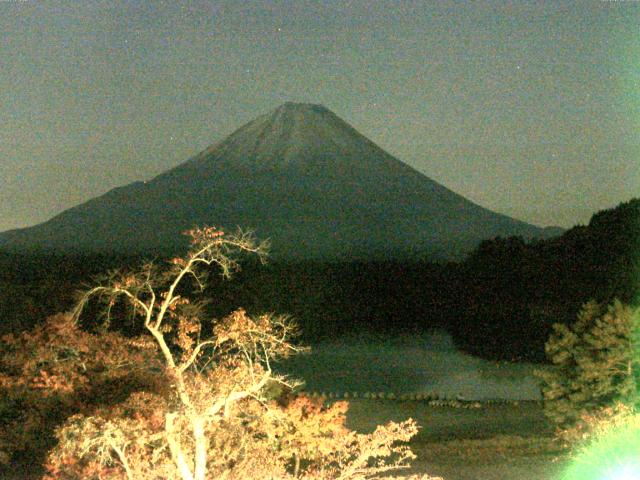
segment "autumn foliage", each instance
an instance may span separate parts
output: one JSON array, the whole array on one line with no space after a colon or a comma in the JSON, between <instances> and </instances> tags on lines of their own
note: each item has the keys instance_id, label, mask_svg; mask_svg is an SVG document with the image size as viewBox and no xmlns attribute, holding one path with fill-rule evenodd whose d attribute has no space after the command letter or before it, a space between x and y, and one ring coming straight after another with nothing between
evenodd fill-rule
<instances>
[{"instance_id":1,"label":"autumn foliage","mask_svg":"<svg viewBox=\"0 0 640 480\"><path fill-rule=\"evenodd\" d=\"M2 391L0 403L0 459L5 464L20 452L31 454L45 451L54 443L52 429L69 416L79 412L89 414L102 405L115 403L124 400L131 392L142 390L154 392L162 389L160 374L162 366L157 356L155 346L147 339L130 339L116 333L108 333L98 336L80 330L69 314L60 314L49 318L45 324L18 335L7 335L2 338L0 364L0 387Z\"/></svg>"},{"instance_id":2,"label":"autumn foliage","mask_svg":"<svg viewBox=\"0 0 640 480\"><path fill-rule=\"evenodd\" d=\"M406 465L413 455L405 443L418 431L415 422L391 423L366 436L345 428L347 402L329 404L296 393L300 382L277 374L272 365L277 360L305 350L291 343L297 329L288 317L273 315L251 316L239 309L225 318L205 320L203 305L188 294L194 288L202 288L212 266L228 277L238 266L236 254L244 251L264 256L264 247L247 234L227 235L213 228L191 230L192 246L188 253L160 267L150 262L135 270L110 272L100 283L83 294L74 313L56 316L31 332L4 338L0 380L6 399L2 405L3 420L0 435L2 458L7 462L20 450L48 451L44 479L180 479L184 480L225 479L354 479L377 478ZM108 330L113 311L124 305L130 307L129 317L138 325L141 335L130 337ZM79 327L87 303L102 302L105 315L102 331L91 333Z\"/></svg>"}]
</instances>

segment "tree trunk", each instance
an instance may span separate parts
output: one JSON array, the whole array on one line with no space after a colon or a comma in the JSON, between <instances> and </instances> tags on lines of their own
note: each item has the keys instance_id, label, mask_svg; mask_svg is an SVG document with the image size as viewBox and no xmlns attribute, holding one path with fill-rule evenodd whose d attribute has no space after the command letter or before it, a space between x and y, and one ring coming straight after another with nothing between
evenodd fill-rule
<instances>
[{"instance_id":1,"label":"tree trunk","mask_svg":"<svg viewBox=\"0 0 640 480\"><path fill-rule=\"evenodd\" d=\"M175 430L174 422L176 414L174 413L167 413L165 418L166 420L165 428L167 435L167 439L173 460L178 469L183 480L194 480L194 477L189 466L186 461L185 457L180 444L179 436Z\"/></svg>"},{"instance_id":2,"label":"tree trunk","mask_svg":"<svg viewBox=\"0 0 640 480\"><path fill-rule=\"evenodd\" d=\"M207 469L207 459L208 441L205 434L205 419L200 416L193 418L192 422L195 445L195 459L194 480L204 480Z\"/></svg>"}]
</instances>

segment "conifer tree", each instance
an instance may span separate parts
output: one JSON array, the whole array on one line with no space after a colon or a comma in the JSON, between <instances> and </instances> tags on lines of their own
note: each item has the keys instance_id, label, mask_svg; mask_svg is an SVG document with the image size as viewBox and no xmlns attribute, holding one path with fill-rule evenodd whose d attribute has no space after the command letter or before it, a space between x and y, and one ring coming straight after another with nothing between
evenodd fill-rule
<instances>
[{"instance_id":1,"label":"conifer tree","mask_svg":"<svg viewBox=\"0 0 640 480\"><path fill-rule=\"evenodd\" d=\"M558 426L560 431L585 432L588 427L586 419L619 403L632 408L639 403L640 371L640 311L616 300L609 306L603 306L593 300L583 305L575 323L569 326L558 324L554 325L554 331L545 346L546 354L553 365L550 369L536 371L537 375L541 380L545 414Z\"/></svg>"}]
</instances>

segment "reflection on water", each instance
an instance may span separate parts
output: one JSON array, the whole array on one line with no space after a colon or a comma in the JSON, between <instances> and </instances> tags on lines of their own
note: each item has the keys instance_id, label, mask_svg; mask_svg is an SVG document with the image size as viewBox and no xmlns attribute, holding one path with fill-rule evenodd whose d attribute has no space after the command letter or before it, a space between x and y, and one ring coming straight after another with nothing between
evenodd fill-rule
<instances>
[{"instance_id":1,"label":"reflection on water","mask_svg":"<svg viewBox=\"0 0 640 480\"><path fill-rule=\"evenodd\" d=\"M541 399L540 389L532 373L539 366L527 363L491 362L459 352L447 332L437 331L419 336L394 338L390 339L370 338L345 339L313 345L310 354L291 358L279 365L278 370L305 380L308 391L342 392L380 392L400 394L437 393L440 397L453 398L461 396L467 399L503 399L524 400Z\"/></svg>"}]
</instances>

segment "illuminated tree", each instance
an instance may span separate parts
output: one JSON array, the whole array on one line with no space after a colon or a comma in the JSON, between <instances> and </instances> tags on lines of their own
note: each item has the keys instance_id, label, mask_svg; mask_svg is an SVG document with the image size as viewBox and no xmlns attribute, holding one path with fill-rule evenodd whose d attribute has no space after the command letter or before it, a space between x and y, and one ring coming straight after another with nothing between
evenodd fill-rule
<instances>
[{"instance_id":1,"label":"illuminated tree","mask_svg":"<svg viewBox=\"0 0 640 480\"><path fill-rule=\"evenodd\" d=\"M81 330L69 314L58 314L49 318L41 325L29 331L3 336L0 342L0 464L13 462L15 455L31 457L37 465L40 457L54 444L53 429L71 415L82 412L88 415L101 405L117 403L137 391L160 392L165 388L160 374L162 366L153 343L145 338L129 338L114 332L106 332L99 336ZM145 364L145 369L131 367Z\"/></svg>"},{"instance_id":2,"label":"illuminated tree","mask_svg":"<svg viewBox=\"0 0 640 480\"><path fill-rule=\"evenodd\" d=\"M554 332L546 344L546 352L553 365L550 369L536 372L542 382L545 413L559 428L567 438L579 438L588 435L589 425L595 422L588 420L607 411L617 403L633 407L638 403L640 382L640 362L639 311L617 301L605 308L592 300L584 305L573 325L567 326L560 324L554 325Z\"/></svg>"},{"instance_id":3,"label":"illuminated tree","mask_svg":"<svg viewBox=\"0 0 640 480\"><path fill-rule=\"evenodd\" d=\"M287 317L271 315L252 317L240 309L220 321L202 322L202 305L194 302L184 293L189 281L200 289L206 284L206 272L216 265L226 277L237 267L235 255L242 251L264 256L264 245L258 245L249 234L227 235L213 228L191 229L192 245L186 256L174 258L166 269L147 264L135 271L110 273L101 284L83 294L73 316L77 321L90 298L104 300L108 312L121 298L125 300L153 340L162 366L160 374L164 380L164 390L134 393L121 402L99 408L90 414L81 412L69 418L57 431L58 444L48 456L48 479L102 478L125 479L178 478L184 480L266 478L349 479L371 478L402 466L413 457L412 451L396 442L406 442L418 431L415 422L391 423L368 436L351 432L344 427L346 404L337 403L327 406L302 396L287 394L274 400L269 393L274 383L282 386L286 392L294 392L299 382L276 374L272 367L275 360L305 350L289 342L297 328ZM128 367L144 371L150 366L142 364Z\"/></svg>"}]
</instances>

